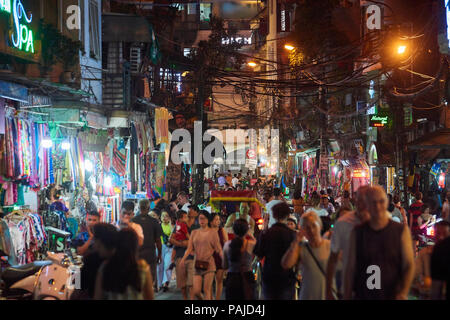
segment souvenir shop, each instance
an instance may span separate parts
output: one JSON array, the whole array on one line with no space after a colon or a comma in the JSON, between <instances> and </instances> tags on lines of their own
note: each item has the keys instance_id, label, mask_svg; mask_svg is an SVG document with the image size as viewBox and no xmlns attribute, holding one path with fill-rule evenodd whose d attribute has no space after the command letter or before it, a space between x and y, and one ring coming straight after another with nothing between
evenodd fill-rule
<instances>
[{"instance_id":1,"label":"souvenir shop","mask_svg":"<svg viewBox=\"0 0 450 320\"><path fill-rule=\"evenodd\" d=\"M318 161L320 157L320 148L311 148L309 149L305 149L301 151L296 153L295 162L295 171L297 172L296 179L300 179L302 194L308 194L312 191L320 191L319 186L320 183L319 178L319 165Z\"/></svg>"},{"instance_id":2,"label":"souvenir shop","mask_svg":"<svg viewBox=\"0 0 450 320\"><path fill-rule=\"evenodd\" d=\"M42 114L18 111L7 106L15 101L3 100L3 113L0 117L4 122L0 136L0 249L7 254L10 264L24 264L40 259L49 248L54 248L54 244L49 241L49 235L56 232L64 236L65 246L69 246L71 240L80 232L85 231L86 214L88 210L96 210L100 213L102 222L113 223L119 220L121 203L129 195L142 194L151 199L163 196L165 191L165 171L167 155L168 135L161 122L156 126L155 135L145 116L130 121L130 128L92 129L85 120L81 125L60 121L50 121ZM154 139L158 142L160 149L154 152Z\"/></svg>"}]
</instances>

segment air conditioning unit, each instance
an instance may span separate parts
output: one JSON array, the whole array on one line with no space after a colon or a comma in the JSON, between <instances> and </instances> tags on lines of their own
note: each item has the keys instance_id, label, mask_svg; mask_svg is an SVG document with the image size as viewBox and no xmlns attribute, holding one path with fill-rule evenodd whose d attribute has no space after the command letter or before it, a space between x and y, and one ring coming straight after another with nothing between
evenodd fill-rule
<instances>
[{"instance_id":1,"label":"air conditioning unit","mask_svg":"<svg viewBox=\"0 0 450 320\"><path fill-rule=\"evenodd\" d=\"M140 71L141 61L141 48L139 47L131 47L130 50L130 69L132 73L137 73Z\"/></svg>"}]
</instances>

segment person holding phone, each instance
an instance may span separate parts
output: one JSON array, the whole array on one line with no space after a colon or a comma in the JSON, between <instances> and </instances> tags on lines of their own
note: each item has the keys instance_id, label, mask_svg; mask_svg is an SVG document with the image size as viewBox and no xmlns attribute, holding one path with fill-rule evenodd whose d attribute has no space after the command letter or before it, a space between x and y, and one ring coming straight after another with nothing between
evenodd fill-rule
<instances>
[{"instance_id":1,"label":"person holding phone","mask_svg":"<svg viewBox=\"0 0 450 320\"><path fill-rule=\"evenodd\" d=\"M92 211L87 213L86 217L86 221L87 231L79 234L72 242L72 247L76 249L78 255L84 256L93 243L94 236L93 231L93 227L100 222L100 214L96 211Z\"/></svg>"}]
</instances>

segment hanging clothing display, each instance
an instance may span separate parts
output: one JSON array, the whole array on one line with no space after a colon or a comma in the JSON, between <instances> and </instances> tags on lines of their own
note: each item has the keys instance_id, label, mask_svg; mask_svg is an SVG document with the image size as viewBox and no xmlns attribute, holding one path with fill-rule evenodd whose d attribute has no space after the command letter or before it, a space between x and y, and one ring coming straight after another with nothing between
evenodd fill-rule
<instances>
[{"instance_id":1,"label":"hanging clothing display","mask_svg":"<svg viewBox=\"0 0 450 320\"><path fill-rule=\"evenodd\" d=\"M156 144L166 143L167 145L169 142L169 138L168 140L169 134L168 126L169 116L169 111L165 108L156 108L155 111L155 128Z\"/></svg>"},{"instance_id":2,"label":"hanging clothing display","mask_svg":"<svg viewBox=\"0 0 450 320\"><path fill-rule=\"evenodd\" d=\"M14 211L3 218L2 231L1 235L3 244L9 241L7 246L9 249L9 253L14 261L18 264L24 264L34 262L39 249L46 243L46 235L42 221L42 220L38 214L26 213L20 211ZM8 234L5 230L7 226Z\"/></svg>"}]
</instances>

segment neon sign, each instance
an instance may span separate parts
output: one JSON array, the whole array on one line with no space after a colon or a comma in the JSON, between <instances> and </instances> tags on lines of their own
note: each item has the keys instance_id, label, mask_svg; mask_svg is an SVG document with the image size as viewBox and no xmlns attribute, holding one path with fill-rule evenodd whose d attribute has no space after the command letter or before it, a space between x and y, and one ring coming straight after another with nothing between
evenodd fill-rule
<instances>
[{"instance_id":1,"label":"neon sign","mask_svg":"<svg viewBox=\"0 0 450 320\"><path fill-rule=\"evenodd\" d=\"M27 52L35 53L34 46L34 42L33 31L29 29L27 25L32 22L32 15L28 17L23 5L20 0L12 0L12 7L11 4L11 0L0 0L0 10L12 14L14 29L11 35L12 45L19 50Z\"/></svg>"},{"instance_id":2,"label":"neon sign","mask_svg":"<svg viewBox=\"0 0 450 320\"><path fill-rule=\"evenodd\" d=\"M10 13L11 13L11 5L10 0L0 0L0 11L4 11Z\"/></svg>"},{"instance_id":3,"label":"neon sign","mask_svg":"<svg viewBox=\"0 0 450 320\"><path fill-rule=\"evenodd\" d=\"M383 127L387 124L388 120L388 116L383 116L373 115L370 119L370 126L373 127Z\"/></svg>"},{"instance_id":4,"label":"neon sign","mask_svg":"<svg viewBox=\"0 0 450 320\"><path fill-rule=\"evenodd\" d=\"M448 0L445 1L446 13L447 31L447 37L449 46L450 48L450 5L450 1Z\"/></svg>"}]
</instances>

